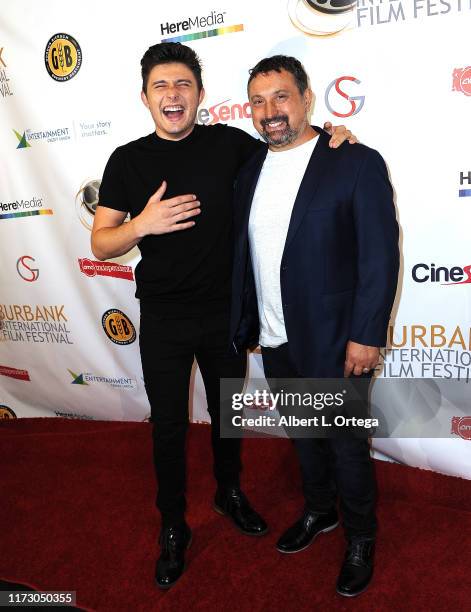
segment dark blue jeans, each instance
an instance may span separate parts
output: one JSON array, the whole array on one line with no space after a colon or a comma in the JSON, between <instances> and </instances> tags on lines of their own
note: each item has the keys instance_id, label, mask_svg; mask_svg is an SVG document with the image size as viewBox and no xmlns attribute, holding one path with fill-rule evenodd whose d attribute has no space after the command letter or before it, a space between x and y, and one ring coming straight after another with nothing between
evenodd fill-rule
<instances>
[{"instance_id":1,"label":"dark blue jeans","mask_svg":"<svg viewBox=\"0 0 471 612\"><path fill-rule=\"evenodd\" d=\"M313 438L294 438L293 442L300 462L304 495L307 509L318 512L326 513L336 506L336 499L338 494L346 537L350 539L369 539L375 537L377 524L375 515L376 487L373 463L370 456L369 443L367 439L343 438L319 439ZM301 378L290 359L288 343L275 348L262 347L262 355L265 375L272 385L276 387L276 379L287 378Z\"/></svg>"}]
</instances>

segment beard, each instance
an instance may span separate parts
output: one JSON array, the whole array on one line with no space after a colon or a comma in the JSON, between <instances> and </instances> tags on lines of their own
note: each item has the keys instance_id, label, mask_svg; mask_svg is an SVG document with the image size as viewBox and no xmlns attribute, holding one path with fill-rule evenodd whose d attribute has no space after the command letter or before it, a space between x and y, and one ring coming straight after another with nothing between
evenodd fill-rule
<instances>
[{"instance_id":1,"label":"beard","mask_svg":"<svg viewBox=\"0 0 471 612\"><path fill-rule=\"evenodd\" d=\"M278 146L290 144L295 141L298 135L298 131L293 129L289 124L288 116L284 115L280 115L265 119L260 122L262 127L261 135L267 144L274 146ZM266 124L277 121L286 123L286 127L281 130L277 130L275 134L271 134L266 131Z\"/></svg>"}]
</instances>

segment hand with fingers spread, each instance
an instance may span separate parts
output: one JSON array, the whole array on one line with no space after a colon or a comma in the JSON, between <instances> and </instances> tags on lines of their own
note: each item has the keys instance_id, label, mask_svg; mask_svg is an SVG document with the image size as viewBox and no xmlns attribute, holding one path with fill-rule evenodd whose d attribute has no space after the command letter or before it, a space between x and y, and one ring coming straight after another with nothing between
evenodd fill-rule
<instances>
[{"instance_id":1,"label":"hand with fingers spread","mask_svg":"<svg viewBox=\"0 0 471 612\"><path fill-rule=\"evenodd\" d=\"M344 372L344 377L349 377L352 373L357 376L368 373L378 365L379 359L379 349L380 348L361 344L351 341L350 340L347 344Z\"/></svg>"},{"instance_id":2,"label":"hand with fingers spread","mask_svg":"<svg viewBox=\"0 0 471 612\"><path fill-rule=\"evenodd\" d=\"M328 145L332 148L337 148L346 140L348 140L349 144L355 144L359 142L356 136L349 130L344 125L336 126L332 126L332 123L328 122L325 122L323 127L331 137Z\"/></svg>"},{"instance_id":3,"label":"hand with fingers spread","mask_svg":"<svg viewBox=\"0 0 471 612\"><path fill-rule=\"evenodd\" d=\"M156 235L169 233L188 229L194 226L195 222L192 218L200 214L201 211L199 202L196 195L192 194L177 196L164 200L162 199L167 188L167 182L164 180L158 189L149 199L145 207L139 215L133 220L138 236L142 238L147 235Z\"/></svg>"}]
</instances>

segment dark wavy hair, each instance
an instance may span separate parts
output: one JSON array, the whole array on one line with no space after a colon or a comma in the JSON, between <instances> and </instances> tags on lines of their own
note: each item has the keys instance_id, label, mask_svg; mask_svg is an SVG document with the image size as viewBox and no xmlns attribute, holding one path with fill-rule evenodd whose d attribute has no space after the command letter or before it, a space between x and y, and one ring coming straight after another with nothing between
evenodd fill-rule
<instances>
[{"instance_id":1,"label":"dark wavy hair","mask_svg":"<svg viewBox=\"0 0 471 612\"><path fill-rule=\"evenodd\" d=\"M142 90L146 92L149 74L154 67L161 64L172 63L180 63L186 65L192 72L196 80L199 92L203 87L201 72L202 68L200 59L193 49L180 43L175 43L167 42L153 45L146 51L141 60Z\"/></svg>"},{"instance_id":2,"label":"dark wavy hair","mask_svg":"<svg viewBox=\"0 0 471 612\"><path fill-rule=\"evenodd\" d=\"M249 77L247 87L247 89L253 79L260 74L272 71L281 72L283 69L292 74L299 90L302 96L308 87L308 76L301 62L294 57L282 55L276 55L274 56L265 58L259 61L253 68L249 70Z\"/></svg>"}]
</instances>

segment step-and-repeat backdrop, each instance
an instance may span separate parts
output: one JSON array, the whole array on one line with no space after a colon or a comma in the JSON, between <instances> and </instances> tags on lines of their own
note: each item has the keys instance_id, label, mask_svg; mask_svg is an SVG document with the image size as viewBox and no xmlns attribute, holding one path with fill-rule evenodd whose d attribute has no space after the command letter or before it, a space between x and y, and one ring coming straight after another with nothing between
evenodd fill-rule
<instances>
[{"instance_id":1,"label":"step-and-repeat backdrop","mask_svg":"<svg viewBox=\"0 0 471 612\"><path fill-rule=\"evenodd\" d=\"M427 437L375 439L374 448L384 455L406 463L471 478L471 417L469 382L471 367L471 242L471 158L469 148L471 105L471 0L260 0L251 3L226 0L177 0L171 3L133 1L63 3L58 1L6 0L3 4L0 27L0 314L4 319L0 345L0 414L2 418L56 416L84 419L144 420L149 416L138 350L139 306L134 297L134 268L139 259L137 248L124 257L106 263L95 261L90 249L90 234L101 176L108 157L117 146L153 131L152 119L140 100L140 57L151 44L165 40L184 42L195 49L203 61L206 95L197 117L201 124L228 123L254 134L246 94L247 70L264 56L282 53L297 56L307 68L316 97L313 123L344 123L367 144L379 150L387 162L396 193L402 252L401 280L379 377L409 381L432 377L435 399L405 384L393 396L396 406L426 423L429 404L451 396L440 392L440 381L460 381L450 404L450 438ZM208 421L201 379L196 368L190 404L194 421ZM259 354L251 354L249 367L251 379L263 377Z\"/></svg>"}]
</instances>

